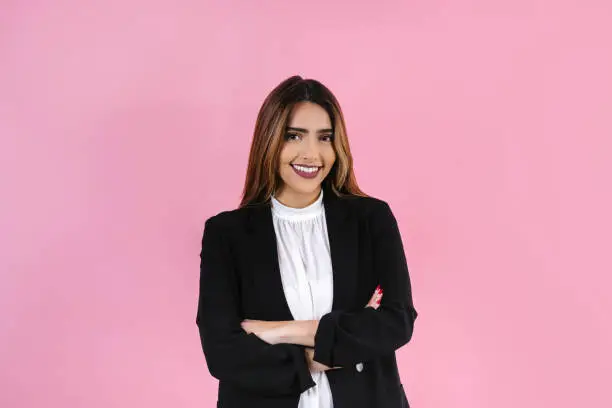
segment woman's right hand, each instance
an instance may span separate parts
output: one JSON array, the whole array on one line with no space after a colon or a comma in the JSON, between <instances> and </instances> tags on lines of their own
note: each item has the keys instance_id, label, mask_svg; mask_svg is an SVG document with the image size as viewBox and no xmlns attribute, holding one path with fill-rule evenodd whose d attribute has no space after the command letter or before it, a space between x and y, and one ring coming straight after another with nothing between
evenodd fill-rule
<instances>
[{"instance_id":1,"label":"woman's right hand","mask_svg":"<svg viewBox=\"0 0 612 408\"><path fill-rule=\"evenodd\" d=\"M329 367L325 365L314 360L314 348L305 348L306 359L311 372L321 372L334 369L339 369L343 367ZM380 305L383 295L383 291L379 285L375 290L373 295L365 307L370 307L376 310Z\"/></svg>"}]
</instances>

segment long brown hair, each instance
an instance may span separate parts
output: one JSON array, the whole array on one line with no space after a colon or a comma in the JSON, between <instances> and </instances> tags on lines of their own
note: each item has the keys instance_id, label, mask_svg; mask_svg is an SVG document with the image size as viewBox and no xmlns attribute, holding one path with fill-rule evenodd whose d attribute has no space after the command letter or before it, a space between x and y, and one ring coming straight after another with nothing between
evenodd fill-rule
<instances>
[{"instance_id":1,"label":"long brown hair","mask_svg":"<svg viewBox=\"0 0 612 408\"><path fill-rule=\"evenodd\" d=\"M307 101L317 104L326 110L331 120L333 131L333 145L337 159L328 175L322 183L338 196L348 195L367 196L358 186L353 169L353 161L349 145L344 118L338 101L329 89L315 79L305 79L299 76L292 76L279 84L265 99L258 114L251 146L244 187L240 207L268 202L271 196L282 181L278 173L278 165L286 129L293 108L297 103Z\"/></svg>"}]
</instances>

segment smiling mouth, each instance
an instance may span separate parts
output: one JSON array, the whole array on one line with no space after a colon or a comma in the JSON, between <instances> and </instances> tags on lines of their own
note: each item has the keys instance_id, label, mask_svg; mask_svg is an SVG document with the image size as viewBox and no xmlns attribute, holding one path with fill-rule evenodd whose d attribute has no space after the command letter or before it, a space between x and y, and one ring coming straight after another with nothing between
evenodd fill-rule
<instances>
[{"instance_id":1,"label":"smiling mouth","mask_svg":"<svg viewBox=\"0 0 612 408\"><path fill-rule=\"evenodd\" d=\"M300 176L304 178L308 178L310 179L316 177L322 168L322 166L309 166L292 164L291 166L296 173Z\"/></svg>"}]
</instances>

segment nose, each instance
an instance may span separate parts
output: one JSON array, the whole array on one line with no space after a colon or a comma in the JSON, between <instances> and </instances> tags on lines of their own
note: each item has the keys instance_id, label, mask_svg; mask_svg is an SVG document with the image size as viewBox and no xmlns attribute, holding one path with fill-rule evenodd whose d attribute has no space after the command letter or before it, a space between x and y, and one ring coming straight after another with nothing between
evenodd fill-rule
<instances>
[{"instance_id":1,"label":"nose","mask_svg":"<svg viewBox=\"0 0 612 408\"><path fill-rule=\"evenodd\" d=\"M317 160L320 156L320 152L316 137L308 137L301 145L302 148L300 152L301 157L311 160Z\"/></svg>"}]
</instances>

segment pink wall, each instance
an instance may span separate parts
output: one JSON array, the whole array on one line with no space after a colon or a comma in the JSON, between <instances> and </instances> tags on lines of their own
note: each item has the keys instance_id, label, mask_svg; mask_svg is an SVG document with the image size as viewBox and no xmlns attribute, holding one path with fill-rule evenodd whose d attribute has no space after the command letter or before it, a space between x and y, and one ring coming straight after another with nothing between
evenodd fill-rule
<instances>
[{"instance_id":1,"label":"pink wall","mask_svg":"<svg viewBox=\"0 0 612 408\"><path fill-rule=\"evenodd\" d=\"M256 113L265 94L281 80L294 73L321 79L337 94L345 110L359 178L365 190L390 202L402 226L419 315L413 342L399 352L402 376L413 406L484 408L612 406L609 388L612 359L611 273L612 187L612 5L607 1L384 1L375 6L366 2L204 1L2 1L0 5L0 407L214 407L216 382L207 373L195 325L200 237L205 217L237 205Z\"/></svg>"}]
</instances>

